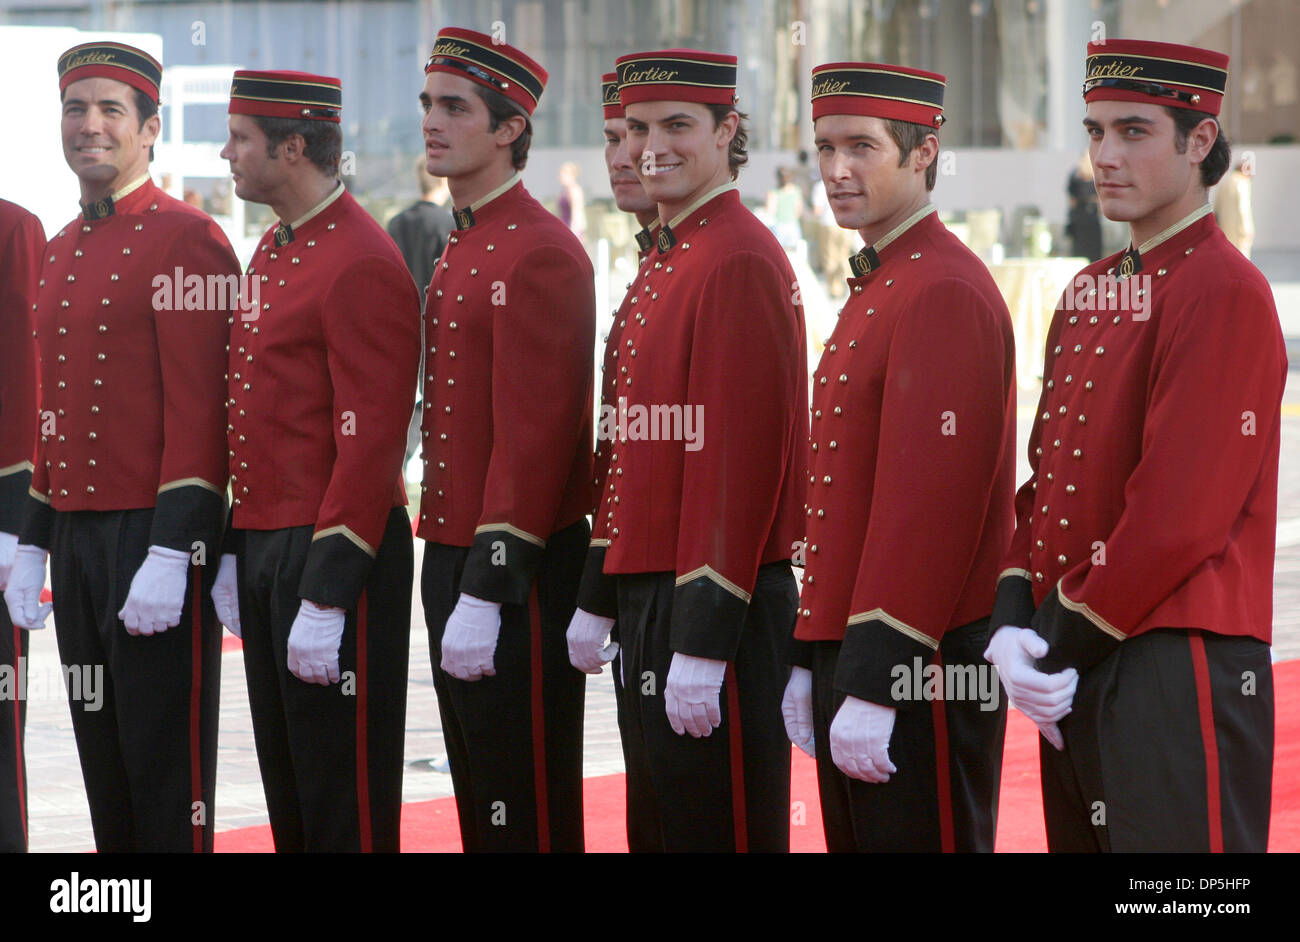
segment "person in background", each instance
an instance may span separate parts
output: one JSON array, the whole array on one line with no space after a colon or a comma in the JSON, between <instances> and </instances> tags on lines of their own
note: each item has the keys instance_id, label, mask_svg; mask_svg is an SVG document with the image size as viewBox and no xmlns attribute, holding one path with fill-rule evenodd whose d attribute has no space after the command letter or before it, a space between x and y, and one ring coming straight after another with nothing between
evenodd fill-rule
<instances>
[{"instance_id":1,"label":"person in background","mask_svg":"<svg viewBox=\"0 0 1300 942\"><path fill-rule=\"evenodd\" d=\"M1071 255L1095 261L1102 255L1102 236L1097 193L1094 183L1093 166L1086 150L1066 181L1069 204L1066 233L1072 240Z\"/></svg>"},{"instance_id":2,"label":"person in background","mask_svg":"<svg viewBox=\"0 0 1300 942\"><path fill-rule=\"evenodd\" d=\"M1252 207L1252 179L1245 161L1239 161L1234 170L1215 188L1214 203L1214 217L1228 239L1248 260L1251 256L1255 232Z\"/></svg>"},{"instance_id":3,"label":"person in background","mask_svg":"<svg viewBox=\"0 0 1300 942\"><path fill-rule=\"evenodd\" d=\"M559 176L561 188L558 200L558 213L561 219L581 242L585 238L586 230L585 198L582 188L577 181L580 171L577 163L567 162L560 167Z\"/></svg>"},{"instance_id":4,"label":"person in background","mask_svg":"<svg viewBox=\"0 0 1300 942\"><path fill-rule=\"evenodd\" d=\"M446 244L448 237L455 227L450 211L446 207L449 195L445 179L428 173L425 157L421 156L416 160L415 169L420 195L418 200L397 214L388 223L386 230L400 250L422 296L432 277L434 268Z\"/></svg>"}]
</instances>

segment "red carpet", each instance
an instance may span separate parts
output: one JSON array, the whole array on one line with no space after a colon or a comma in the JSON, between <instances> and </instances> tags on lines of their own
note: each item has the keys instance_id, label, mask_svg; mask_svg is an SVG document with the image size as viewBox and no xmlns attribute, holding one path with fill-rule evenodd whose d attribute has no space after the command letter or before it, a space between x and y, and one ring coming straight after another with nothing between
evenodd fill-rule
<instances>
[{"instance_id":1,"label":"red carpet","mask_svg":"<svg viewBox=\"0 0 1300 942\"><path fill-rule=\"evenodd\" d=\"M1031 722L1013 709L1009 714L1004 760L996 850L1000 852L1045 852L1046 842L1038 780L1037 733ZM1294 852L1300 850L1300 659L1274 665L1276 726L1270 852ZM627 850L624 823L625 806L622 774L585 779L586 847L592 852L623 852ZM402 848L414 852L457 852L461 850L454 798L404 804L402 819ZM792 770L792 852L825 852L814 762L795 749ZM269 825L220 832L216 836L217 852L271 852L273 848Z\"/></svg>"}]
</instances>

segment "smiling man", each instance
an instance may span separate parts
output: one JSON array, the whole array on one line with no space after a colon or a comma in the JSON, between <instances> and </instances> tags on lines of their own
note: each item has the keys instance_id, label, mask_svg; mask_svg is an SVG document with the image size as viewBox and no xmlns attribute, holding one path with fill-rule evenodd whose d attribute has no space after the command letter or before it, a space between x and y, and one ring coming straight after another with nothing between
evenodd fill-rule
<instances>
[{"instance_id":1,"label":"smiling man","mask_svg":"<svg viewBox=\"0 0 1300 942\"><path fill-rule=\"evenodd\" d=\"M1229 168L1230 149L1217 120L1227 80L1228 56L1196 47L1113 39L1088 45L1085 124L1102 213L1130 225L1131 247L1082 270L1075 283L1094 283L1089 306L1061 302L1048 331L1043 391L1029 444L1032 475L1016 496L1016 534L1001 573L988 658L997 665L1008 693L1039 724L1042 785L1049 849L1056 851L1258 851L1267 847L1273 748L1273 685L1269 652L1282 391L1288 370L1282 336L1269 283L1226 239L1211 216L1206 193ZM1043 690L1074 674L1063 701L1040 706ZM1136 290L1116 291L1115 278L1136 282Z\"/></svg>"},{"instance_id":2,"label":"smiling man","mask_svg":"<svg viewBox=\"0 0 1300 942\"><path fill-rule=\"evenodd\" d=\"M787 676L780 655L789 638L798 596L789 562L800 534L807 427L804 328L794 275L776 239L741 203L734 180L746 159L744 117L735 109L736 57L689 49L623 55L617 62L630 159L664 223L633 285L619 347L616 392L640 407L702 415L700 448L676 435L640 435L632 424L612 442L597 515L601 531L588 556L579 606L584 613L618 619L624 670L625 746L633 757L627 772L649 796L628 831L654 838L643 850L788 850L790 752L780 724L780 695Z\"/></svg>"},{"instance_id":3,"label":"smiling man","mask_svg":"<svg viewBox=\"0 0 1300 942\"><path fill-rule=\"evenodd\" d=\"M805 579L796 627L795 662L783 705L790 739L816 757L827 846L833 851L992 851L1006 703L973 680L987 639L995 573L1009 539L1014 478L1015 402L1014 345L1010 316L986 268L938 219L929 194L935 184L945 81L943 75L896 65L842 61L814 68L812 107L821 174L838 225L856 230L867 246L850 259L849 296L814 375ZM972 682L915 696L930 665Z\"/></svg>"},{"instance_id":4,"label":"smiling man","mask_svg":"<svg viewBox=\"0 0 1300 942\"><path fill-rule=\"evenodd\" d=\"M439 706L455 790L463 846L466 851L582 851L583 843L581 752L585 679L568 662L565 632L571 618L590 530L584 516L590 511L594 305L593 270L580 241L528 193L520 180L532 135L532 118L548 73L522 51L477 32L451 27L440 31L427 66L421 100L428 170L449 180L457 229L450 237L427 293L423 441L424 476L418 533L426 542L421 584Z\"/></svg>"},{"instance_id":5,"label":"smiling man","mask_svg":"<svg viewBox=\"0 0 1300 942\"><path fill-rule=\"evenodd\" d=\"M398 851L413 557L401 464L413 401L419 348L419 300L403 259L390 237L347 192L338 176L342 90L338 79L306 73L240 70L232 79L228 141L220 155L229 161L237 197L271 206L281 221L264 234L247 269L259 288L257 308L231 322L229 372L229 448L233 505L227 542L213 595L221 621L242 637L256 747L277 851Z\"/></svg>"},{"instance_id":6,"label":"smiling man","mask_svg":"<svg viewBox=\"0 0 1300 942\"><path fill-rule=\"evenodd\" d=\"M208 216L158 190L147 171L160 123L157 114L161 65L144 52L118 43L97 42L69 49L59 59L64 154L80 185L82 214L48 242L35 310L42 409L30 495L5 598L14 623L29 629L42 627L49 610L39 602L48 554L59 655L65 665L104 671L102 704L70 704L98 851L202 851L212 847L221 632L207 598L220 539L227 474L224 440L227 319L234 304L195 294L184 310L157 307L159 277L170 288L175 277L234 280L240 270L225 237Z\"/></svg>"}]
</instances>

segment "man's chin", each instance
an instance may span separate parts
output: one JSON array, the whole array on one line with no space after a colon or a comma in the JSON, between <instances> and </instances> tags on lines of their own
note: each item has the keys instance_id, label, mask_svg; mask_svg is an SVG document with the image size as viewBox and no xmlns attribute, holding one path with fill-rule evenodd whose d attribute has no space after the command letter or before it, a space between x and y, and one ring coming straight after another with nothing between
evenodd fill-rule
<instances>
[{"instance_id":1,"label":"man's chin","mask_svg":"<svg viewBox=\"0 0 1300 942\"><path fill-rule=\"evenodd\" d=\"M1143 213L1134 201L1122 198L1107 198L1101 197L1099 201L1099 207L1103 216L1113 222L1130 222L1142 217Z\"/></svg>"}]
</instances>

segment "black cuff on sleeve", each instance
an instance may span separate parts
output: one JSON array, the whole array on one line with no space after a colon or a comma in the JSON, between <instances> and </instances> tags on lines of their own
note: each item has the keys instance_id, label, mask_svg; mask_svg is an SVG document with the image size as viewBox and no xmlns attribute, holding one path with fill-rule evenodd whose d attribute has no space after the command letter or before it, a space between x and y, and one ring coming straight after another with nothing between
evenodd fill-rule
<instances>
[{"instance_id":1,"label":"black cuff on sleeve","mask_svg":"<svg viewBox=\"0 0 1300 942\"><path fill-rule=\"evenodd\" d=\"M19 543L38 547L46 550L50 549L50 540L53 518L53 509L49 504L34 497L29 493L26 498L22 511L22 525L19 532Z\"/></svg>"},{"instance_id":2,"label":"black cuff on sleeve","mask_svg":"<svg viewBox=\"0 0 1300 942\"><path fill-rule=\"evenodd\" d=\"M728 661L733 660L738 649L749 607L748 602L728 591L711 579L702 576L674 587L670 633L670 648L675 652L691 656Z\"/></svg>"},{"instance_id":3,"label":"black cuff on sleeve","mask_svg":"<svg viewBox=\"0 0 1300 942\"><path fill-rule=\"evenodd\" d=\"M1028 579L1017 575L1004 576L998 583L993 609L989 621L989 630L990 636L1003 626L1029 627L1034 615L1034 606L1032 586Z\"/></svg>"},{"instance_id":4,"label":"black cuff on sleeve","mask_svg":"<svg viewBox=\"0 0 1300 942\"><path fill-rule=\"evenodd\" d=\"M25 503L30 496L29 492L32 475L31 470L20 470L0 477L0 532L17 535L22 526Z\"/></svg>"},{"instance_id":5,"label":"black cuff on sleeve","mask_svg":"<svg viewBox=\"0 0 1300 942\"><path fill-rule=\"evenodd\" d=\"M1054 588L1034 615L1031 626L1049 645L1048 655L1035 661L1037 669L1046 673L1056 673L1073 666L1081 673L1107 656L1119 646L1120 642L1103 631L1081 614L1066 607L1061 603L1058 589Z\"/></svg>"},{"instance_id":6,"label":"black cuff on sleeve","mask_svg":"<svg viewBox=\"0 0 1300 942\"><path fill-rule=\"evenodd\" d=\"M910 637L878 619L848 625L838 656L833 682L836 691L879 705L905 710L928 705L928 701L914 699L911 694L914 689L914 675L932 661L935 649ZM905 696L895 696L896 687L904 692Z\"/></svg>"},{"instance_id":7,"label":"black cuff on sleeve","mask_svg":"<svg viewBox=\"0 0 1300 942\"><path fill-rule=\"evenodd\" d=\"M157 495L150 537L150 545L156 545L192 554L196 550L195 543L203 543L203 556L211 562L221 546L220 537L225 508L223 496L199 485L188 485L165 490Z\"/></svg>"},{"instance_id":8,"label":"black cuff on sleeve","mask_svg":"<svg viewBox=\"0 0 1300 942\"><path fill-rule=\"evenodd\" d=\"M527 603L535 575L545 552L544 548L504 530L489 530L476 534L466 559L460 586L462 592L484 600L505 604L523 605Z\"/></svg>"},{"instance_id":9,"label":"black cuff on sleeve","mask_svg":"<svg viewBox=\"0 0 1300 942\"><path fill-rule=\"evenodd\" d=\"M786 663L792 666L802 667L811 670L815 642L799 640L791 636L786 647Z\"/></svg>"},{"instance_id":10,"label":"black cuff on sleeve","mask_svg":"<svg viewBox=\"0 0 1300 942\"><path fill-rule=\"evenodd\" d=\"M599 545L592 545L588 549L580 584L578 595L577 607L594 615L613 618L617 616L617 577L603 573L603 568L607 547Z\"/></svg>"},{"instance_id":11,"label":"black cuff on sleeve","mask_svg":"<svg viewBox=\"0 0 1300 942\"><path fill-rule=\"evenodd\" d=\"M242 546L241 531L237 531L233 526L233 507L228 507L225 517L225 523L222 534L220 555L237 554Z\"/></svg>"},{"instance_id":12,"label":"black cuff on sleeve","mask_svg":"<svg viewBox=\"0 0 1300 942\"><path fill-rule=\"evenodd\" d=\"M368 553L342 533L333 533L313 541L308 551L298 591L301 598L323 605L351 610L355 608L361 592L369 576L374 560Z\"/></svg>"}]
</instances>

